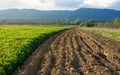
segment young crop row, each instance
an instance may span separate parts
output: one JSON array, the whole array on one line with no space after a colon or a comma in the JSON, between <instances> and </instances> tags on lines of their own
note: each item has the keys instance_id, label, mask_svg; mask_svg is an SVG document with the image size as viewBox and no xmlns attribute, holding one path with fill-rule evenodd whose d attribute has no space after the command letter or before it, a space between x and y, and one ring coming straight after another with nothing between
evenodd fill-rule
<instances>
[{"instance_id":1,"label":"young crop row","mask_svg":"<svg viewBox=\"0 0 120 75\"><path fill-rule=\"evenodd\" d=\"M52 35L61 31L65 29L65 27L48 27L26 26L1 26L0 29L0 75L7 75L11 74L12 71L17 68L17 66L21 65L24 60L26 60L26 59L39 45L41 43L47 39Z\"/></svg>"}]
</instances>

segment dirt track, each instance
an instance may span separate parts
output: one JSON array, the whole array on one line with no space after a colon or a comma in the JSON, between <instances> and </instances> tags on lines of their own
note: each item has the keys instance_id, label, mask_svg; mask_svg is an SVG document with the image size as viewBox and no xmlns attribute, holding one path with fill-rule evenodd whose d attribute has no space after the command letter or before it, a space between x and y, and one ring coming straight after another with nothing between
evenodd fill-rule
<instances>
[{"instance_id":1,"label":"dirt track","mask_svg":"<svg viewBox=\"0 0 120 75\"><path fill-rule=\"evenodd\" d=\"M77 28L74 28L67 30L56 35L52 37L41 45L39 47L27 61L25 61L25 63L12 75L120 75L120 43L110 39L106 38L102 36L87 32L81 30Z\"/></svg>"}]
</instances>

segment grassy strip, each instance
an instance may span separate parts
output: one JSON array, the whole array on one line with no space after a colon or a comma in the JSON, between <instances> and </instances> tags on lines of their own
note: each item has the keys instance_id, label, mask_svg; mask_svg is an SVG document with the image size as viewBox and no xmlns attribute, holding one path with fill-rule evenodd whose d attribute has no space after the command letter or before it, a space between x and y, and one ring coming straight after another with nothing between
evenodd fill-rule
<instances>
[{"instance_id":1,"label":"grassy strip","mask_svg":"<svg viewBox=\"0 0 120 75\"><path fill-rule=\"evenodd\" d=\"M12 71L16 68L17 68L17 66L21 65L23 61L25 61L27 57L31 55L31 54L39 45L40 44L47 39L52 35L53 35L59 32L64 30L66 28L62 27L39 27L35 26L37 27L31 26L1 26L0 29L0 75L7 75L11 74Z\"/></svg>"},{"instance_id":2,"label":"grassy strip","mask_svg":"<svg viewBox=\"0 0 120 75\"><path fill-rule=\"evenodd\" d=\"M120 41L120 30L118 29L114 29L100 28L81 28L81 29L92 32L98 34L102 35L106 37L111 38L117 41Z\"/></svg>"}]
</instances>

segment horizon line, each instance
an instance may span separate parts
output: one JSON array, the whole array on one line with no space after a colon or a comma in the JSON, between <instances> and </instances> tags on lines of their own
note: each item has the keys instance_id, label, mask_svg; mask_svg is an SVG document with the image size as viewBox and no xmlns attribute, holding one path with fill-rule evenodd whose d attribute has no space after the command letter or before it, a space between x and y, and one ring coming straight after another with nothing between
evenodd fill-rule
<instances>
[{"instance_id":1,"label":"horizon line","mask_svg":"<svg viewBox=\"0 0 120 75\"><path fill-rule=\"evenodd\" d=\"M81 9L98 9L105 10L103 9L110 10L120 11L120 10L109 8L94 8L84 7L82 8L77 8L73 10L71 9L72 10L68 9L52 9L48 10L50 9L44 9L46 10L42 9L29 8L12 8L0 9L0 11L3 10L32 10L45 11L75 11Z\"/></svg>"}]
</instances>

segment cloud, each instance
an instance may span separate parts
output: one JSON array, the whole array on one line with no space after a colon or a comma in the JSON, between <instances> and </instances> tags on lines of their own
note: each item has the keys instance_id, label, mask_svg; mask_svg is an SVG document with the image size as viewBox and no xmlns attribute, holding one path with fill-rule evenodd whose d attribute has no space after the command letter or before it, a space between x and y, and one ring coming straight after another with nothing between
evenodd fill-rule
<instances>
[{"instance_id":1,"label":"cloud","mask_svg":"<svg viewBox=\"0 0 120 75\"><path fill-rule=\"evenodd\" d=\"M113 9L120 10L120 1L118 1L109 8Z\"/></svg>"},{"instance_id":2,"label":"cloud","mask_svg":"<svg viewBox=\"0 0 120 75\"><path fill-rule=\"evenodd\" d=\"M89 7L96 8L108 8L119 9L119 7L120 1L118 0L0 0L0 9L4 9L15 8L23 8L32 9L47 10L67 10L65 9L69 10L73 10L84 7L88 7L91 8Z\"/></svg>"},{"instance_id":3,"label":"cloud","mask_svg":"<svg viewBox=\"0 0 120 75\"><path fill-rule=\"evenodd\" d=\"M117 3L118 0L84 0L83 2L83 6L95 7L102 8L106 8L110 7L116 3Z\"/></svg>"},{"instance_id":4,"label":"cloud","mask_svg":"<svg viewBox=\"0 0 120 75\"><path fill-rule=\"evenodd\" d=\"M4 9L13 7L17 7L21 5L22 4L20 0L19 2L15 0L0 0L0 9Z\"/></svg>"},{"instance_id":5,"label":"cloud","mask_svg":"<svg viewBox=\"0 0 120 75\"><path fill-rule=\"evenodd\" d=\"M82 2L82 0L54 0L55 2L55 4L56 6L68 9L74 9L79 7L79 6Z\"/></svg>"},{"instance_id":6,"label":"cloud","mask_svg":"<svg viewBox=\"0 0 120 75\"><path fill-rule=\"evenodd\" d=\"M30 3L28 4L27 5L28 1L26 0L22 0L25 1L26 1L27 6L26 4L26 8L28 6L32 8L43 10L51 10L56 9L54 1L51 0L46 2L47 1L39 0L28 0L32 2L28 2ZM31 4L32 4L32 5L31 6Z\"/></svg>"},{"instance_id":7,"label":"cloud","mask_svg":"<svg viewBox=\"0 0 120 75\"><path fill-rule=\"evenodd\" d=\"M38 0L0 0L0 9L4 9L15 8L24 8L35 9L48 10L48 9L51 10L56 8L53 0L48 1Z\"/></svg>"}]
</instances>

